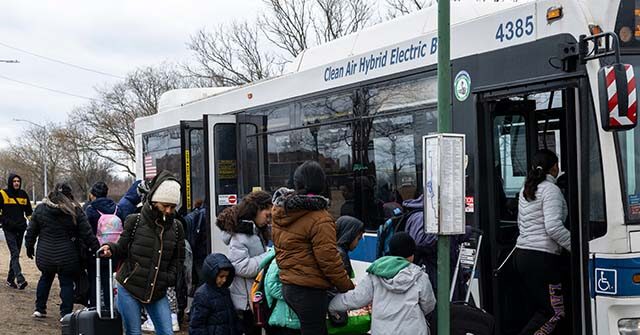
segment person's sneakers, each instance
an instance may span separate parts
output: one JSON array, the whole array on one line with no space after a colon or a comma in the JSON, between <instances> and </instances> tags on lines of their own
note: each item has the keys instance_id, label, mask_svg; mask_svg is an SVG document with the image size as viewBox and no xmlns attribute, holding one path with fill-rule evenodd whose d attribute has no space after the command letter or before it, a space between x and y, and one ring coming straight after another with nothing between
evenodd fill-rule
<instances>
[{"instance_id":1,"label":"person's sneakers","mask_svg":"<svg viewBox=\"0 0 640 335\"><path fill-rule=\"evenodd\" d=\"M20 290L24 290L27 286L28 285L27 281L24 281L20 283L17 286L17 288Z\"/></svg>"},{"instance_id":2,"label":"person's sneakers","mask_svg":"<svg viewBox=\"0 0 640 335\"><path fill-rule=\"evenodd\" d=\"M172 330L175 332L181 331L180 330L177 314L173 313L171 314L172 322Z\"/></svg>"},{"instance_id":3,"label":"person's sneakers","mask_svg":"<svg viewBox=\"0 0 640 335\"><path fill-rule=\"evenodd\" d=\"M37 318L44 318L48 315L47 314L46 312L42 312L37 310L32 314L32 317Z\"/></svg>"},{"instance_id":4,"label":"person's sneakers","mask_svg":"<svg viewBox=\"0 0 640 335\"><path fill-rule=\"evenodd\" d=\"M18 287L14 281L6 281L5 285L10 288L18 289Z\"/></svg>"},{"instance_id":5,"label":"person's sneakers","mask_svg":"<svg viewBox=\"0 0 640 335\"><path fill-rule=\"evenodd\" d=\"M148 318L141 326L141 330L145 332L154 332L155 330L154 326L151 320L151 318Z\"/></svg>"}]
</instances>

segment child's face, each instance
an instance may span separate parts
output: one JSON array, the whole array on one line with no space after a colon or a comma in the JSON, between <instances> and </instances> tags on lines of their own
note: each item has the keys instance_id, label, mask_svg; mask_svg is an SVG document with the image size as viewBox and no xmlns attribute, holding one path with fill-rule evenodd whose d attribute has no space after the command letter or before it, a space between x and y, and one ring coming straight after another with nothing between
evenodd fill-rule
<instances>
[{"instance_id":1,"label":"child's face","mask_svg":"<svg viewBox=\"0 0 640 335\"><path fill-rule=\"evenodd\" d=\"M217 287L223 287L227 281L228 276L229 278L230 272L229 270L220 270L216 278L216 283Z\"/></svg>"}]
</instances>

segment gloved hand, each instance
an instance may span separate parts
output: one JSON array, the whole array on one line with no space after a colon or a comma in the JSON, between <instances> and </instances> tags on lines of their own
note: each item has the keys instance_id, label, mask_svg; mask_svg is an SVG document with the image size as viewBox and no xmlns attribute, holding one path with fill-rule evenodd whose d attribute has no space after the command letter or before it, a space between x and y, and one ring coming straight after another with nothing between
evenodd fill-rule
<instances>
[{"instance_id":1,"label":"gloved hand","mask_svg":"<svg viewBox=\"0 0 640 335\"><path fill-rule=\"evenodd\" d=\"M35 251L33 247L27 247L26 249L26 253L28 258L33 259L34 257L34 255Z\"/></svg>"}]
</instances>

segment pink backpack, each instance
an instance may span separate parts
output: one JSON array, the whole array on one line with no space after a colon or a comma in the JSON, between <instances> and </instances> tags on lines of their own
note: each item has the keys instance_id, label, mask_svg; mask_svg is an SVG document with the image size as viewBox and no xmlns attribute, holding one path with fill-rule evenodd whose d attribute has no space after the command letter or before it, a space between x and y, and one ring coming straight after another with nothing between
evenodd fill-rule
<instances>
[{"instance_id":1,"label":"pink backpack","mask_svg":"<svg viewBox=\"0 0 640 335\"><path fill-rule=\"evenodd\" d=\"M121 219L116 215L118 207L117 206L113 214L106 214L96 210L100 215L97 224L97 237L100 244L103 244L109 242L113 243L117 242L123 230L123 224Z\"/></svg>"}]
</instances>

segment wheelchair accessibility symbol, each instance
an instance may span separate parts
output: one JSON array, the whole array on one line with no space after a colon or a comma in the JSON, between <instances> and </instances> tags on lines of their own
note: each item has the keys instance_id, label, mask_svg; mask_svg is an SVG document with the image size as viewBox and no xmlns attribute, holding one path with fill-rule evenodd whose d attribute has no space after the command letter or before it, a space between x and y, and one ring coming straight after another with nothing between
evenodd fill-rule
<instances>
[{"instance_id":1,"label":"wheelchair accessibility symbol","mask_svg":"<svg viewBox=\"0 0 640 335\"><path fill-rule=\"evenodd\" d=\"M607 294L612 295L617 294L617 271L610 269L605 269L595 268L595 274L596 278L595 289L596 293Z\"/></svg>"}]
</instances>

